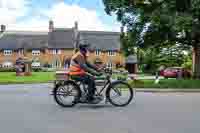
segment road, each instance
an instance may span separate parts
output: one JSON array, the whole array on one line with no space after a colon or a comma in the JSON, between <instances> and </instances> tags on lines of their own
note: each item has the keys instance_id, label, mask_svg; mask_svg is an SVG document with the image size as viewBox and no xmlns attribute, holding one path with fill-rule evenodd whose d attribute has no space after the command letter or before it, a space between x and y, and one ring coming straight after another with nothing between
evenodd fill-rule
<instances>
[{"instance_id":1,"label":"road","mask_svg":"<svg viewBox=\"0 0 200 133\"><path fill-rule=\"evenodd\" d=\"M200 129L199 122L200 124L200 93L184 93L186 94L178 93L137 93L136 102L133 102L128 106L124 108L118 108L108 105L101 104L99 105L78 105L73 108L62 108L56 105L51 95L49 96L51 84L37 84L33 85L0 85L0 131L3 133L199 133Z\"/></svg>"}]
</instances>

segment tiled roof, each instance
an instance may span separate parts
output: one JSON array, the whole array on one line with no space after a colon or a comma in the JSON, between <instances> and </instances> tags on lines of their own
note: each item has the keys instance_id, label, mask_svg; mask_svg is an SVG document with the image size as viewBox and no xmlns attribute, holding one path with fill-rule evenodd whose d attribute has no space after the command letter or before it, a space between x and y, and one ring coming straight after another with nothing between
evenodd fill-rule
<instances>
[{"instance_id":1,"label":"tiled roof","mask_svg":"<svg viewBox=\"0 0 200 133\"><path fill-rule=\"evenodd\" d=\"M47 47L48 43L48 33L44 34L46 33L36 32L29 33L31 32L4 32L6 33L1 33L3 34L1 38L0 39L0 49L17 49L21 48L32 49L37 49Z\"/></svg>"},{"instance_id":2,"label":"tiled roof","mask_svg":"<svg viewBox=\"0 0 200 133\"><path fill-rule=\"evenodd\" d=\"M82 41L83 40L87 43L89 43L91 47L90 46L91 49L110 50L119 50L120 48L120 34L119 32L115 32L95 31L81 31L77 32L79 33L78 38L75 37L75 29L73 28L67 28L69 29L61 28L56 28L51 32L45 32L25 31L7 31L3 33L0 34L0 49L17 49L21 48L32 49L36 49L48 47L49 48L64 48L69 49L74 48L75 41L78 40Z\"/></svg>"},{"instance_id":3,"label":"tiled roof","mask_svg":"<svg viewBox=\"0 0 200 133\"><path fill-rule=\"evenodd\" d=\"M109 50L120 50L120 33L118 32L113 32L97 31L80 31L80 41L82 41L90 44L91 48L92 49Z\"/></svg>"},{"instance_id":4,"label":"tiled roof","mask_svg":"<svg viewBox=\"0 0 200 133\"><path fill-rule=\"evenodd\" d=\"M58 30L58 28L54 30L50 33L49 32L49 37L48 41L49 43L48 47L51 48L74 48L74 43L76 39L74 35L74 29L67 29L59 28Z\"/></svg>"}]
</instances>

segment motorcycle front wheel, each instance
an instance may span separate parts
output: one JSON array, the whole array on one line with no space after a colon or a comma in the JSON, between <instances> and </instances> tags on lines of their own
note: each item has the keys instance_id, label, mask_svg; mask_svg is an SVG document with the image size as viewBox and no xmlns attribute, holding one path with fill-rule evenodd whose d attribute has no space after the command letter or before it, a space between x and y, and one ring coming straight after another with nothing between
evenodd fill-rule
<instances>
[{"instance_id":1,"label":"motorcycle front wheel","mask_svg":"<svg viewBox=\"0 0 200 133\"><path fill-rule=\"evenodd\" d=\"M129 84L125 82L121 81L117 81L117 82L112 83L108 88L106 92L106 96L109 102L113 105L118 107L122 107L127 105L131 102L134 97L134 95L135 95L133 90Z\"/></svg>"}]
</instances>

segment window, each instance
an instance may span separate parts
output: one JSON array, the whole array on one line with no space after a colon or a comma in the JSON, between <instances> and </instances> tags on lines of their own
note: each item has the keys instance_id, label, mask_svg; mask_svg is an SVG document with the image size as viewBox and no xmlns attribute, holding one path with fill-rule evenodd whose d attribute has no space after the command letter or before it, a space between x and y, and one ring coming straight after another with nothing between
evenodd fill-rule
<instances>
[{"instance_id":1,"label":"window","mask_svg":"<svg viewBox=\"0 0 200 133\"><path fill-rule=\"evenodd\" d=\"M11 62L4 62L2 65L2 67L7 68L12 68L13 67L13 63Z\"/></svg>"},{"instance_id":2,"label":"window","mask_svg":"<svg viewBox=\"0 0 200 133\"><path fill-rule=\"evenodd\" d=\"M115 56L116 53L114 52L116 51L110 50L108 52L109 57L110 56Z\"/></svg>"},{"instance_id":3,"label":"window","mask_svg":"<svg viewBox=\"0 0 200 133\"><path fill-rule=\"evenodd\" d=\"M95 52L96 56L98 56L102 53L101 52L100 50L96 50Z\"/></svg>"},{"instance_id":4,"label":"window","mask_svg":"<svg viewBox=\"0 0 200 133\"><path fill-rule=\"evenodd\" d=\"M61 50L59 49L53 49L53 53L54 55L59 54L61 54Z\"/></svg>"},{"instance_id":5,"label":"window","mask_svg":"<svg viewBox=\"0 0 200 133\"><path fill-rule=\"evenodd\" d=\"M23 49L19 49L18 52L19 55L23 55L24 54L24 50Z\"/></svg>"},{"instance_id":6,"label":"window","mask_svg":"<svg viewBox=\"0 0 200 133\"><path fill-rule=\"evenodd\" d=\"M4 55L12 55L12 50L4 50Z\"/></svg>"},{"instance_id":7,"label":"window","mask_svg":"<svg viewBox=\"0 0 200 133\"><path fill-rule=\"evenodd\" d=\"M40 67L40 62L33 62L32 65L33 68L37 68Z\"/></svg>"},{"instance_id":8,"label":"window","mask_svg":"<svg viewBox=\"0 0 200 133\"><path fill-rule=\"evenodd\" d=\"M40 50L32 50L32 55L40 55Z\"/></svg>"},{"instance_id":9,"label":"window","mask_svg":"<svg viewBox=\"0 0 200 133\"><path fill-rule=\"evenodd\" d=\"M112 62L108 62L107 64L107 68L112 69L113 65Z\"/></svg>"},{"instance_id":10,"label":"window","mask_svg":"<svg viewBox=\"0 0 200 133\"><path fill-rule=\"evenodd\" d=\"M60 68L61 66L61 64L59 60L55 60L52 65L54 68Z\"/></svg>"}]
</instances>

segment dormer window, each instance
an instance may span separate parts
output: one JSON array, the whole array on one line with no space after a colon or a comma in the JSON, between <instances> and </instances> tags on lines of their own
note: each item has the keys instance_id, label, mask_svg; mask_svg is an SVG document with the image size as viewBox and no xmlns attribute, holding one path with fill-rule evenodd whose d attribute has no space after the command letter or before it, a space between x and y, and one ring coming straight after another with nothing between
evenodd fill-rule
<instances>
[{"instance_id":1,"label":"dormer window","mask_svg":"<svg viewBox=\"0 0 200 133\"><path fill-rule=\"evenodd\" d=\"M112 50L109 50L108 52L108 56L115 56L116 54L116 52Z\"/></svg>"},{"instance_id":2,"label":"dormer window","mask_svg":"<svg viewBox=\"0 0 200 133\"><path fill-rule=\"evenodd\" d=\"M4 55L9 56L7 55L12 55L12 50L4 50Z\"/></svg>"},{"instance_id":3,"label":"dormer window","mask_svg":"<svg viewBox=\"0 0 200 133\"><path fill-rule=\"evenodd\" d=\"M61 54L61 50L59 49L53 49L53 53L54 55L59 54Z\"/></svg>"},{"instance_id":4,"label":"dormer window","mask_svg":"<svg viewBox=\"0 0 200 133\"><path fill-rule=\"evenodd\" d=\"M24 55L24 50L23 49L19 49L18 51L18 55Z\"/></svg>"},{"instance_id":5,"label":"dormer window","mask_svg":"<svg viewBox=\"0 0 200 133\"><path fill-rule=\"evenodd\" d=\"M40 55L40 50L32 50L32 55L36 55L36 56Z\"/></svg>"},{"instance_id":6,"label":"dormer window","mask_svg":"<svg viewBox=\"0 0 200 133\"><path fill-rule=\"evenodd\" d=\"M96 50L95 53L96 56L100 56L101 55L101 51L100 50Z\"/></svg>"}]
</instances>

